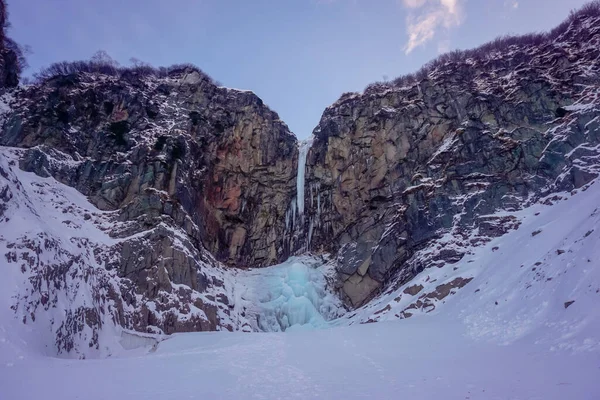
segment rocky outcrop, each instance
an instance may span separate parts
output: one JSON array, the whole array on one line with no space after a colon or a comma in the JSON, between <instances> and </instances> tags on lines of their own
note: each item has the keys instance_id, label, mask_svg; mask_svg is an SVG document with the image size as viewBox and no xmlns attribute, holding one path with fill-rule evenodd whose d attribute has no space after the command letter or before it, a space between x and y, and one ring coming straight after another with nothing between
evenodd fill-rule
<instances>
[{"instance_id":1,"label":"rocky outcrop","mask_svg":"<svg viewBox=\"0 0 600 400\"><path fill-rule=\"evenodd\" d=\"M39 341L55 348L56 353L81 356L109 355L115 348L111 342L124 328L149 333L167 333L206 330L233 330L243 328L244 321L231 306L233 295L232 275L204 250L196 248L184 230L169 223L168 217L155 227L147 229L134 220L122 222L119 211L100 212L78 192L49 178L39 177L21 170L17 162L26 150L0 148L0 194L3 201L0 211L0 246L5 282L12 282L3 288L3 294L8 297L17 318L37 332Z\"/></svg>"},{"instance_id":2,"label":"rocky outcrop","mask_svg":"<svg viewBox=\"0 0 600 400\"><path fill-rule=\"evenodd\" d=\"M399 80L392 84L374 84L362 94L346 94L326 110L314 133L314 143L308 154L305 205L311 250L337 253L345 295L353 306L361 305L395 275L405 281L424 268L438 261L455 262L463 255L454 251L445 253L441 248L436 256L422 263L408 262L416 251L445 234L477 231L492 238L513 228L510 219L489 221L485 216L497 210L515 210L549 192L580 187L598 175L595 158L600 141L597 106L600 81L598 58L600 18L596 9L574 15L551 35L527 37L490 46L483 52L473 51L448 57L426 68L413 80Z\"/></svg>"},{"instance_id":3,"label":"rocky outcrop","mask_svg":"<svg viewBox=\"0 0 600 400\"><path fill-rule=\"evenodd\" d=\"M296 140L283 122L252 93L217 87L206 76L192 69L184 68L171 72L167 78L141 77L133 73L120 77L86 74L59 76L44 83L17 91L11 105L15 112L7 116L0 141L1 145L31 148L22 161L22 169L48 174L88 195L94 204L104 210L121 210L124 221L142 217L146 225L153 226L159 216L168 215L196 241L197 247L202 245L224 263L238 267L271 265L288 257L282 241L285 209L293 192L295 182ZM69 160L56 163L56 159Z\"/></svg>"},{"instance_id":4,"label":"rocky outcrop","mask_svg":"<svg viewBox=\"0 0 600 400\"><path fill-rule=\"evenodd\" d=\"M297 152L296 139L283 122L254 93L218 87L199 70L187 66L172 69L164 76L127 71L117 75L90 73L61 75L37 84L9 92L2 99L7 105L0 138L1 146L22 148L18 152L20 168L43 177L51 176L62 183L77 189L102 211L110 211L111 226L105 230L115 242L107 246L85 240L86 257L64 251L50 263L32 262L37 268L23 270L31 282L41 282L19 301L19 308L28 315L53 303L41 303L40 287L64 287L65 274L72 274L76 287L85 286L93 293L104 293L92 284L108 274L112 295L103 295L104 301L69 308L73 321L65 321L56 345L60 351L71 352L77 346L66 343L86 331L86 323L95 332L107 325L85 316L108 314L121 326L139 331L168 333L194 330L237 329L243 325L230 316L231 290L223 279L222 264L234 267L267 266L287 259L290 250L285 244L285 212L295 191ZM36 238L29 247L19 239L9 244L18 250L12 258L15 263L53 251L44 247L44 241L60 243L59 239L49 237L39 242ZM73 215L74 226L78 220L95 221L94 214ZM60 202L56 205L70 215L76 210ZM99 345L92 336L89 347ZM94 274L99 275L96 281L88 278Z\"/></svg>"}]
</instances>

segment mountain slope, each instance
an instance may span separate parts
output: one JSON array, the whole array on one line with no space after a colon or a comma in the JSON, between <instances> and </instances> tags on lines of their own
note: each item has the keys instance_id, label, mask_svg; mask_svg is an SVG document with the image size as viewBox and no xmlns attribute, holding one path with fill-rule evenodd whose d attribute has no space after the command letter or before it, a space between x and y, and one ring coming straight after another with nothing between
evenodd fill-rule
<instances>
[{"instance_id":1,"label":"mountain slope","mask_svg":"<svg viewBox=\"0 0 600 400\"><path fill-rule=\"evenodd\" d=\"M409 282L397 288L392 288L349 317L349 323L413 318L417 315L451 315L463 321L468 335L478 339L507 344L526 338L548 348L598 352L600 348L600 310L596 307L600 299L600 269L598 263L600 252L600 182L596 180L579 190L555 195L545 201L511 214L505 213L494 215L513 217L518 228L481 246L473 246L466 243L456 243L451 235L437 242L448 250L458 247L466 254L460 261L424 270ZM436 249L426 248L417 253L416 257L424 257Z\"/></svg>"},{"instance_id":2,"label":"mountain slope","mask_svg":"<svg viewBox=\"0 0 600 400\"><path fill-rule=\"evenodd\" d=\"M2 331L7 335L28 337L26 350L52 355L88 357L107 356L114 352L123 328L141 331L160 332L236 329L240 322L232 317L226 300L232 296L231 274L213 260L208 260L191 245L185 231L163 224L138 232L134 223L119 221L119 212L98 210L81 193L49 177L45 178L19 169L18 162L25 150L5 148L0 149L0 191L3 202L0 208L0 250L3 279L0 302ZM140 291L133 272L124 276L119 273L120 255L125 247L146 246L158 232L170 240L162 245L170 250L172 257L180 257L192 264L188 274L198 275L209 284L201 291L172 281L191 278L176 276L171 263L165 264L156 280L146 274L144 291Z\"/></svg>"},{"instance_id":3,"label":"mountain slope","mask_svg":"<svg viewBox=\"0 0 600 400\"><path fill-rule=\"evenodd\" d=\"M294 187L296 140L281 120L253 93L218 87L200 71L189 66L174 66L161 75L133 69L117 75L99 72L83 72L52 76L36 84L8 91L2 96L0 141L3 157L11 160L2 187L14 197L2 225L4 243L24 250L11 252L3 268L28 271L35 264L36 282L28 292L23 322L29 324L49 311L72 313L68 318L49 319L48 340L59 354L84 357L93 353L106 354L99 338L104 327L114 325L143 333L249 329L231 301L232 289L229 279L236 269L224 270L224 265L242 267L270 265L287 258L284 215ZM76 250L67 230L51 228L58 236L43 233L45 211L50 212L54 206L64 210L66 223L92 229ZM19 169L56 182L40 184L60 193L72 187L83 195L71 206L69 201L45 197L23 183L32 180ZM47 303L46 281L54 289L50 296L64 297L71 284L89 289L88 303L74 303L72 299ZM16 220L9 220L17 208L23 212L22 218L38 228L26 233ZM108 227L98 235L89 216L106 215ZM36 199L36 204L50 204L36 214L37 205L29 206L29 218L21 201L25 195ZM77 212L83 196L87 196L87 213ZM5 237L4 232L22 232L22 238ZM28 253L42 253L49 259L39 260ZM44 240L54 241L53 248L44 248ZM70 275L77 276L76 284L70 281Z\"/></svg>"}]
</instances>

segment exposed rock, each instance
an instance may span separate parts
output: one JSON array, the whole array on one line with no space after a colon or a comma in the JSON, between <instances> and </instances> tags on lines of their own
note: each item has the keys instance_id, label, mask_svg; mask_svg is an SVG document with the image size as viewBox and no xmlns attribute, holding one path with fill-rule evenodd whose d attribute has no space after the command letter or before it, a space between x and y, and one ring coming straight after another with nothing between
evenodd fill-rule
<instances>
[{"instance_id":1,"label":"exposed rock","mask_svg":"<svg viewBox=\"0 0 600 400\"><path fill-rule=\"evenodd\" d=\"M435 291L426 295L422 296L422 298L427 299L434 299L441 300L448 296L451 293L452 289L456 289L464 287L468 283L474 278L465 278L457 277L453 281L437 286Z\"/></svg>"},{"instance_id":2,"label":"exposed rock","mask_svg":"<svg viewBox=\"0 0 600 400\"><path fill-rule=\"evenodd\" d=\"M458 277L451 281L436 287L434 291L423 294L413 303L406 307L399 315L402 318L410 318L413 314L408 310L422 310L426 312L432 312L436 307L436 303L444 299L449 295L454 293L455 290L463 287L474 278L466 278ZM406 288L405 293L415 295L423 289L423 286L419 285Z\"/></svg>"},{"instance_id":3,"label":"exposed rock","mask_svg":"<svg viewBox=\"0 0 600 400\"><path fill-rule=\"evenodd\" d=\"M496 50L492 58L475 56L450 59L434 66L413 83L409 81L372 85L362 94L345 95L325 111L314 133L314 141L307 160L307 188L311 194L305 205L308 223L314 226L309 250L338 253L341 273L350 274L361 268L375 282L366 286L374 290L399 277L404 282L426 267L460 260L459 239L451 253L436 249L426 262L408 262L416 251L446 235L482 243L519 227L513 216L491 218L485 216L500 210L514 211L552 192L582 187L598 175L598 145L600 141L598 93L600 89L598 50L600 43L600 17L581 13L555 38L529 44L525 42ZM353 304L360 303L372 295L362 286L360 291L346 283L343 290L352 289Z\"/></svg>"},{"instance_id":4,"label":"exposed rock","mask_svg":"<svg viewBox=\"0 0 600 400\"><path fill-rule=\"evenodd\" d=\"M357 274L353 274L343 283L343 291L352 306L358 307L364 304L369 297L373 294L375 290L381 286L381 283L377 282L367 275L363 276Z\"/></svg>"},{"instance_id":5,"label":"exposed rock","mask_svg":"<svg viewBox=\"0 0 600 400\"><path fill-rule=\"evenodd\" d=\"M423 288L423 286L421 285L413 285L409 287L407 287L404 291L404 293L408 294L412 296L413 296L419 293Z\"/></svg>"},{"instance_id":6,"label":"exposed rock","mask_svg":"<svg viewBox=\"0 0 600 400\"><path fill-rule=\"evenodd\" d=\"M164 78L127 75L120 77L84 73L57 77L29 87L15 89L5 99L10 100L9 111L3 114L0 145L25 148L19 152L19 167L42 177L52 177L84 194L101 210L114 211L101 226L117 243L109 246L84 240L77 247L86 251L83 257L60 249L61 243L51 236L13 243L10 261L31 275L31 292L20 294L15 310L26 315L24 322L30 321L42 307L46 310L56 306L62 294L83 285L98 299L92 304L62 304L67 313L64 319L54 320L58 353L79 354L80 346L101 350L97 335L111 320L123 327L143 332L174 332L238 328L229 316L231 299L222 279L218 279L221 263L238 267L270 265L286 259L291 251L285 244L285 211L295 193L297 142L284 123L252 93L217 87L202 75L184 68ZM79 221L97 222L98 217L88 211L77 214L76 206L59 203L67 217L62 223L72 227ZM45 264L38 262L47 252L61 252L52 263ZM8 201L14 196L7 186L0 185L0 196ZM57 289L48 294L43 289L46 285ZM6 207L0 205L0 217Z\"/></svg>"},{"instance_id":7,"label":"exposed rock","mask_svg":"<svg viewBox=\"0 0 600 400\"><path fill-rule=\"evenodd\" d=\"M576 301L572 300L570 301L568 301L564 303L564 308L566 309L570 306Z\"/></svg>"},{"instance_id":8,"label":"exposed rock","mask_svg":"<svg viewBox=\"0 0 600 400\"><path fill-rule=\"evenodd\" d=\"M20 164L23 169L45 176L50 175L88 195L99 208L107 210L128 208L125 219L143 215L170 215L180 227L193 223L199 227L193 238L201 243L221 261L234 266L265 266L284 260L290 252L283 244L285 211L294 191L297 151L296 140L274 112L270 111L255 94L217 87L208 80L187 79L194 71L184 70L163 79L152 77L131 79L89 74L59 77L29 88L16 91L12 107L16 111L7 116L0 144L30 148ZM157 191L153 196L146 195L150 189Z\"/></svg>"}]
</instances>

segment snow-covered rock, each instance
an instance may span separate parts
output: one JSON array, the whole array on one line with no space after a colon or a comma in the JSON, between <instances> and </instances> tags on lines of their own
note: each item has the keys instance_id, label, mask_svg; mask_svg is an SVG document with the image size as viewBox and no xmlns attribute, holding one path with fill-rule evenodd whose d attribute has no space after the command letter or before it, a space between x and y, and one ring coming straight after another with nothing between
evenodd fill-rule
<instances>
[{"instance_id":1,"label":"snow-covered rock","mask_svg":"<svg viewBox=\"0 0 600 400\"><path fill-rule=\"evenodd\" d=\"M359 307L397 281L404 283L426 268L457 261L465 254L460 246L451 250L441 249L430 256L416 260L412 257L423 248L435 249L439 239L451 234L456 242L474 240L484 242L515 228L515 221L509 218L491 218L487 216L503 211L514 212L550 194L582 187L600 174L600 145L600 6L594 3L571 16L551 33L500 39L480 48L446 55L424 67L418 74L391 82L371 85L361 95L346 95L326 109L314 133L314 140L307 157L305 209L305 233L311 228L310 252L326 251L338 255L344 295L351 305Z\"/></svg>"}]
</instances>

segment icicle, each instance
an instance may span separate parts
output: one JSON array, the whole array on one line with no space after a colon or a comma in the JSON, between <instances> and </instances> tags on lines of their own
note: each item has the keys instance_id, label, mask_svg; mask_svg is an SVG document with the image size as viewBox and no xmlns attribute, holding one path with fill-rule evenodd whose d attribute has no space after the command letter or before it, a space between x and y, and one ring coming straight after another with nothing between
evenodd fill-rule
<instances>
[{"instance_id":1,"label":"icicle","mask_svg":"<svg viewBox=\"0 0 600 400\"><path fill-rule=\"evenodd\" d=\"M297 202L296 198L293 198L291 203L292 217L292 227L295 227L296 225L296 214Z\"/></svg>"},{"instance_id":2,"label":"icicle","mask_svg":"<svg viewBox=\"0 0 600 400\"><path fill-rule=\"evenodd\" d=\"M310 220L308 233L306 245L306 249L307 251L310 247L310 244L312 239L313 229L313 219L311 218Z\"/></svg>"},{"instance_id":3,"label":"icicle","mask_svg":"<svg viewBox=\"0 0 600 400\"><path fill-rule=\"evenodd\" d=\"M318 191L317 189L317 213L320 217L321 210L320 193L319 189Z\"/></svg>"}]
</instances>

